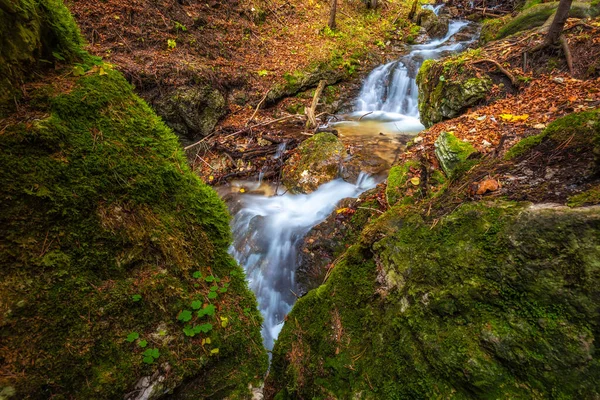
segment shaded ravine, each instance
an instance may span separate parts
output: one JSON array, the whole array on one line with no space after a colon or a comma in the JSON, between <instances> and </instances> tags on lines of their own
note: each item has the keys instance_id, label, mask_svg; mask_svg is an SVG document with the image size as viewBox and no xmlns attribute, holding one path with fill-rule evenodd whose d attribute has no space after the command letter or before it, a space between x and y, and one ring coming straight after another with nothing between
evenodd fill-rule
<instances>
[{"instance_id":1,"label":"shaded ravine","mask_svg":"<svg viewBox=\"0 0 600 400\"><path fill-rule=\"evenodd\" d=\"M327 218L340 200L350 197L357 197L363 192L375 186L377 182L374 178L362 173L354 184L337 179L320 186L314 193L294 195L287 193L282 189L271 190L273 196L269 197L259 194L237 194L228 202L233 214L232 227L234 241L229 251L246 271L250 287L256 295L264 321L262 330L265 347L270 351L283 325L285 316L291 309L296 300L296 283L295 276L298 263L298 246L303 237L315 226ZM338 129L358 126L376 123L375 132L387 124L390 131L399 134L415 134L424 128L418 118L417 90L415 82L416 74L423 60L440 56L465 49L470 42L453 42L452 37L469 23L462 21L451 21L447 35L440 39L421 45L412 46L410 53L400 59L378 67L367 77L355 104L354 112L342 117L343 121L330 124Z\"/></svg>"}]
</instances>

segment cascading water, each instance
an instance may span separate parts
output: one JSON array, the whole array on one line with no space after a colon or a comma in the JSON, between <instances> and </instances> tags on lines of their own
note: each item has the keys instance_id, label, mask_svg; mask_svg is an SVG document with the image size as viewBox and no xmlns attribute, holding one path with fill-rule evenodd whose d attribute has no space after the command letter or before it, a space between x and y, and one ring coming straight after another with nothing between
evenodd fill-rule
<instances>
[{"instance_id":1,"label":"cascading water","mask_svg":"<svg viewBox=\"0 0 600 400\"><path fill-rule=\"evenodd\" d=\"M260 310L264 318L263 331L264 346L268 349L272 349L275 340L283 324L283 319L295 302L295 275L297 264L296 250L300 241L312 227L323 221L332 212L339 201L349 197L356 197L362 192L375 186L375 180L361 173L356 184L351 184L339 179L327 183L319 187L315 192L305 195L286 194L270 197L258 195L246 195L240 197L241 209L234 215L233 228L234 241L230 250L235 259L245 268L251 289L257 297Z\"/></svg>"},{"instance_id":2,"label":"cascading water","mask_svg":"<svg viewBox=\"0 0 600 400\"><path fill-rule=\"evenodd\" d=\"M230 252L246 271L250 287L256 295L260 310L264 318L263 331L264 346L268 349L272 348L282 326L285 315L290 311L296 299L295 275L298 262L297 248L301 240L311 228L324 220L333 211L340 200L350 197L356 197L364 191L374 187L377 181L362 173L355 185L339 179L325 184L309 195L293 195L280 192L270 198L263 195L244 194L237 197L232 225L234 239ZM425 59L439 57L446 53L460 51L468 45L469 41L458 42L451 39L469 23L462 21L451 21L446 37L421 45L414 45L410 53L400 59L376 68L367 78L356 101L354 112L345 116L346 120L330 124L340 128L340 137L347 136L349 126L361 126L357 130L359 138L368 124L377 124L373 129L378 141L387 135L382 132L415 134L424 128L418 118L418 99L415 78L419 67ZM282 144L275 158L279 158L285 149ZM262 176L253 184L256 189L260 186ZM440 7L431 7L435 13L439 12Z\"/></svg>"},{"instance_id":3,"label":"cascading water","mask_svg":"<svg viewBox=\"0 0 600 400\"><path fill-rule=\"evenodd\" d=\"M416 84L416 76L419 69L424 60L437 58L443 55L464 50L472 40L455 42L450 41L456 34L470 23L458 20L449 22L448 32L443 38L431 41L426 44L412 46L412 51L399 59L375 68L366 79L356 100L354 110L350 115L350 119L373 120L384 122L393 122L397 132L417 132L425 128L418 122L418 90ZM434 12L439 11L438 7L434 8Z\"/></svg>"}]
</instances>

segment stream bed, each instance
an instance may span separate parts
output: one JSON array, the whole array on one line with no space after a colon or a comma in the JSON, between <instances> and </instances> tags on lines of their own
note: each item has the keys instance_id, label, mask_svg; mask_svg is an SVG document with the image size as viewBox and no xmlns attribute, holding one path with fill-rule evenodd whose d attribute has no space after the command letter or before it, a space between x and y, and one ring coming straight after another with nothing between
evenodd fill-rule
<instances>
[{"instance_id":1,"label":"stream bed","mask_svg":"<svg viewBox=\"0 0 600 400\"><path fill-rule=\"evenodd\" d=\"M237 194L226 199L232 214L233 243L229 251L245 270L251 290L255 293L264 321L262 331L265 348L271 350L289 312L297 298L297 289L295 276L298 263L298 247L304 236L315 226L326 219L335 209L341 199L358 197L361 193L374 187L381 179L361 173L356 182L352 183L339 179L326 183L310 194L289 194L281 187L272 187L259 181L236 183L261 194ZM350 113L337 116L329 122L329 126L335 128L345 145L357 148L363 153L374 154L391 165L408 140L424 128L419 120L417 87L415 81L418 70L424 60L440 57L463 50L476 39L475 33L457 41L456 37L469 23L464 21L452 20L449 25L448 33L442 38L423 44L411 46L409 53L399 59L375 68L366 79ZM433 11L439 13L439 7Z\"/></svg>"}]
</instances>

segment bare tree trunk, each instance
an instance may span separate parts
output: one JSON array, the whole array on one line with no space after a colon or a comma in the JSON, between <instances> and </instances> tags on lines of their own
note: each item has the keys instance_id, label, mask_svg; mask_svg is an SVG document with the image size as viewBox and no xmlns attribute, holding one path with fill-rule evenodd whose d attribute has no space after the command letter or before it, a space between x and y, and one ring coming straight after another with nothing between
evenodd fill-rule
<instances>
[{"instance_id":1,"label":"bare tree trunk","mask_svg":"<svg viewBox=\"0 0 600 400\"><path fill-rule=\"evenodd\" d=\"M414 0L411 7L410 11L407 18L409 19L407 20L413 21L413 20L415 16L419 0Z\"/></svg>"},{"instance_id":2,"label":"bare tree trunk","mask_svg":"<svg viewBox=\"0 0 600 400\"><path fill-rule=\"evenodd\" d=\"M370 6L372 9L376 9L378 4L378 0L370 0Z\"/></svg>"},{"instance_id":3,"label":"bare tree trunk","mask_svg":"<svg viewBox=\"0 0 600 400\"><path fill-rule=\"evenodd\" d=\"M544 42L544 46L554 45L559 42L562 31L565 23L569 15L569 13L573 0L560 0L555 16L546 35Z\"/></svg>"},{"instance_id":4,"label":"bare tree trunk","mask_svg":"<svg viewBox=\"0 0 600 400\"><path fill-rule=\"evenodd\" d=\"M334 30L336 27L336 20L335 22L336 17L337 5L337 0L331 0L330 14L329 17L328 25L331 30Z\"/></svg>"}]
</instances>

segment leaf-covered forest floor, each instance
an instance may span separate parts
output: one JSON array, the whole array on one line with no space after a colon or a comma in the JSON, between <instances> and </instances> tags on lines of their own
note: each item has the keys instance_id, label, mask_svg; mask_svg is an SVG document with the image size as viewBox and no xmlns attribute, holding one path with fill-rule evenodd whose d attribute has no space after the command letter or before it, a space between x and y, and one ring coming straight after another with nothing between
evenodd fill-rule
<instances>
[{"instance_id":1,"label":"leaf-covered forest floor","mask_svg":"<svg viewBox=\"0 0 600 400\"><path fill-rule=\"evenodd\" d=\"M418 36L418 27L404 19L409 10L408 3L387 1L376 11L366 9L362 1L342 1L337 16L338 29L333 33L326 27L329 5L324 1L246 0L225 2L214 0L207 3L135 0L126 3L115 0L103 2L74 2L70 6L89 42L89 51L102 57L124 73L142 94L192 83L208 83L225 89L229 94L228 113L216 129L216 134L188 152L197 173L208 183L218 184L232 178L246 178L267 170L266 178L276 180L280 168L292 149L311 133L304 126L303 109L311 104L313 89L254 111L270 89L302 74L317 63L334 61L335 68L348 70L354 78L324 89L317 113L332 111L356 92L360 79L375 65L395 57ZM540 133L549 122L568 113L597 107L600 101L597 59L600 54L600 24L595 20L584 22L570 18L564 30L573 58L573 76L569 75L566 61L560 50L530 56L525 67L522 54L541 41L544 34L528 31L492 42L463 56L463 68L497 75L499 79L485 102L457 118L439 123L422 133L402 159L420 158L437 167L433 144L441 131L451 132L458 138L469 142L485 157L500 157L520 139ZM272 158L280 144L286 142L288 151L279 159ZM478 61L488 58L502 65L510 76L503 74L491 63ZM280 118L286 118L279 123L261 125Z\"/></svg>"}]
</instances>

